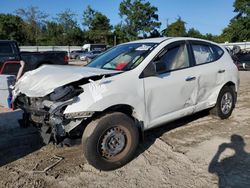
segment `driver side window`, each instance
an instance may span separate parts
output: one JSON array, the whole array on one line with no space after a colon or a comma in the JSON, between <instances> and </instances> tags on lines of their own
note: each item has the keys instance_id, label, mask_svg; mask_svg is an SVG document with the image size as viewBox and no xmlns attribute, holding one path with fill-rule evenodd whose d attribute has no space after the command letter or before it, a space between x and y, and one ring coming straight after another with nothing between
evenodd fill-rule
<instances>
[{"instance_id":1,"label":"driver side window","mask_svg":"<svg viewBox=\"0 0 250 188\"><path fill-rule=\"evenodd\" d=\"M158 55L154 61L155 64L158 64L156 65L157 71L156 69L157 73L162 73L171 71L185 68L189 67L189 60L187 46L184 44L181 44L168 48Z\"/></svg>"}]
</instances>

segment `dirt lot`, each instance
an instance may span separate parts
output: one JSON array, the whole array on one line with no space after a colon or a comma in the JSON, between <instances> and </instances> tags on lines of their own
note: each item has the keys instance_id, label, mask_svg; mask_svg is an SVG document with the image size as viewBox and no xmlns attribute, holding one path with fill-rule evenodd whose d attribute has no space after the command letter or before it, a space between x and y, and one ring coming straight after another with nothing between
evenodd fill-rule
<instances>
[{"instance_id":1,"label":"dirt lot","mask_svg":"<svg viewBox=\"0 0 250 188\"><path fill-rule=\"evenodd\" d=\"M210 116L206 111L174 122L148 132L146 134L144 142L140 144L137 154L134 160L122 168L111 172L102 172L95 169L88 165L82 154L80 145L68 148L58 148L52 145L42 146L34 129L21 129L17 128L10 131L2 131L0 139L0 187L113 187L236 187L250 187L250 79L250 72L241 72L241 83L239 96L237 106L230 119L222 121ZM56 160L50 158L55 155L65 158L59 164L45 173L37 173L32 170L40 170L48 166ZM0 123L16 123L13 119L13 113L0 113Z\"/></svg>"}]
</instances>

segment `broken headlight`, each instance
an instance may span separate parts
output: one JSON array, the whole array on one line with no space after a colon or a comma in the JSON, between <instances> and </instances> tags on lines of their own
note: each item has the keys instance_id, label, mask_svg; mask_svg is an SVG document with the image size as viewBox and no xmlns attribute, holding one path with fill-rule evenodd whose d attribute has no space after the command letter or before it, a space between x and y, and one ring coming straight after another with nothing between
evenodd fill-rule
<instances>
[{"instance_id":1,"label":"broken headlight","mask_svg":"<svg viewBox=\"0 0 250 188\"><path fill-rule=\"evenodd\" d=\"M83 89L79 87L76 88L72 86L61 86L63 87L56 88L53 93L49 94L51 95L49 96L51 101L59 101L61 102L66 101L76 96L77 96L83 92Z\"/></svg>"}]
</instances>

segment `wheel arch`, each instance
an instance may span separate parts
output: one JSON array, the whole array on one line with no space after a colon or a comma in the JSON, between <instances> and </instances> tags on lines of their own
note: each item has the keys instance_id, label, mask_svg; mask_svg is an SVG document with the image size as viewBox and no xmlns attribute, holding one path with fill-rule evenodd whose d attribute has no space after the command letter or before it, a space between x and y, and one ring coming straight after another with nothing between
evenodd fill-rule
<instances>
[{"instance_id":1,"label":"wheel arch","mask_svg":"<svg viewBox=\"0 0 250 188\"><path fill-rule=\"evenodd\" d=\"M222 88L226 86L227 86L233 89L235 93L236 92L237 94L236 88L236 84L234 82L230 81L225 84L224 85Z\"/></svg>"},{"instance_id":2,"label":"wheel arch","mask_svg":"<svg viewBox=\"0 0 250 188\"><path fill-rule=\"evenodd\" d=\"M135 108L133 106L126 104L115 104L117 105L113 105L100 112L96 112L92 118L90 119L94 119L104 115L105 114L115 112L120 112L125 114L131 118L135 123L135 124L139 131L139 135L141 140L145 139L144 138L144 122L138 119L140 118L137 115Z\"/></svg>"},{"instance_id":3,"label":"wheel arch","mask_svg":"<svg viewBox=\"0 0 250 188\"><path fill-rule=\"evenodd\" d=\"M222 88L226 87L230 87L234 92L234 101L235 101L233 105L235 106L235 104L237 100L237 92L236 88L237 90L236 85L234 82L230 81L229 81L223 85L220 90L221 92Z\"/></svg>"}]
</instances>

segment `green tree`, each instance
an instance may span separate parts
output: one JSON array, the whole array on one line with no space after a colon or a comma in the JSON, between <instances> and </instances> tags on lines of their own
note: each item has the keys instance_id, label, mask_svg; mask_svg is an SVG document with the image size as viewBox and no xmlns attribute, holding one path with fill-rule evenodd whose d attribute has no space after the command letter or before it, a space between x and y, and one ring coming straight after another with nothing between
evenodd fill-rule
<instances>
[{"instance_id":1,"label":"green tree","mask_svg":"<svg viewBox=\"0 0 250 188\"><path fill-rule=\"evenodd\" d=\"M235 0L234 5L233 5L235 9L234 12L238 13L237 14L236 18L237 17L246 17L250 16L250 1L248 0Z\"/></svg>"},{"instance_id":2,"label":"green tree","mask_svg":"<svg viewBox=\"0 0 250 188\"><path fill-rule=\"evenodd\" d=\"M78 26L75 16L77 15L70 10L71 9L67 9L65 10L60 13L58 13L56 18L55 19L58 23L62 25L65 31L68 30L74 29L78 27Z\"/></svg>"},{"instance_id":3,"label":"green tree","mask_svg":"<svg viewBox=\"0 0 250 188\"><path fill-rule=\"evenodd\" d=\"M188 38L189 37L198 38L204 38L204 37L200 32L200 31L194 28L190 28L187 33Z\"/></svg>"},{"instance_id":4,"label":"green tree","mask_svg":"<svg viewBox=\"0 0 250 188\"><path fill-rule=\"evenodd\" d=\"M220 43L224 42L223 41L221 37L221 36L210 34L212 33L206 33L205 35L201 34L198 30L194 28L190 28L187 33L187 36L190 37L203 39L212 41Z\"/></svg>"},{"instance_id":5,"label":"green tree","mask_svg":"<svg viewBox=\"0 0 250 188\"><path fill-rule=\"evenodd\" d=\"M25 9L22 8L18 9L15 11L17 15L21 17L25 22L24 28L25 28L26 41L25 43L29 45L38 45L42 32L42 27L44 27L45 26L48 15L39 10L39 8L37 7L31 6Z\"/></svg>"},{"instance_id":6,"label":"green tree","mask_svg":"<svg viewBox=\"0 0 250 188\"><path fill-rule=\"evenodd\" d=\"M247 40L248 42L250 39L250 0L235 0L234 5L234 12L236 12L237 13L235 17L231 20L228 26L224 29L222 34L221 37L224 41L234 42Z\"/></svg>"},{"instance_id":7,"label":"green tree","mask_svg":"<svg viewBox=\"0 0 250 188\"><path fill-rule=\"evenodd\" d=\"M112 37L112 35L111 31L112 27L110 24L110 20L104 15L102 13L95 10L88 6L86 10L84 11L83 16L83 26L87 28L88 30L86 32L88 36L89 42L94 43L103 43L108 44L108 41L109 37Z\"/></svg>"},{"instance_id":8,"label":"green tree","mask_svg":"<svg viewBox=\"0 0 250 188\"><path fill-rule=\"evenodd\" d=\"M163 33L165 36L172 37L183 37L187 35L186 30L185 24L186 24L181 18L180 16L175 22L167 26L167 27L164 31L163 29Z\"/></svg>"},{"instance_id":9,"label":"green tree","mask_svg":"<svg viewBox=\"0 0 250 188\"><path fill-rule=\"evenodd\" d=\"M94 18L97 12L93 9L92 9L90 5L88 5L86 9L83 13L83 23L82 21L83 26L87 28L88 29L90 29Z\"/></svg>"},{"instance_id":10,"label":"green tree","mask_svg":"<svg viewBox=\"0 0 250 188\"><path fill-rule=\"evenodd\" d=\"M21 44L23 44L25 41L24 22L20 17L14 15L8 14L0 14L0 39L11 40L15 40Z\"/></svg>"},{"instance_id":11,"label":"green tree","mask_svg":"<svg viewBox=\"0 0 250 188\"><path fill-rule=\"evenodd\" d=\"M143 36L152 32L157 28L159 28L161 24L158 20L158 16L157 11L158 11L157 7L153 6L148 2L144 2L144 0L123 0L120 4L119 9L119 13L121 17L125 21L124 25L125 25L123 28L125 31L129 40L133 40L138 38L139 36Z\"/></svg>"},{"instance_id":12,"label":"green tree","mask_svg":"<svg viewBox=\"0 0 250 188\"><path fill-rule=\"evenodd\" d=\"M129 40L129 39L126 33L127 33L126 27L125 26L121 24L118 24L114 26L114 33L113 31L114 37L114 44L118 44L122 43L130 41Z\"/></svg>"},{"instance_id":13,"label":"green tree","mask_svg":"<svg viewBox=\"0 0 250 188\"><path fill-rule=\"evenodd\" d=\"M63 36L64 30L63 25L56 23L58 22L53 21L49 21L46 23L46 27L43 33L41 41L41 45L62 45L66 44L64 42Z\"/></svg>"},{"instance_id":14,"label":"green tree","mask_svg":"<svg viewBox=\"0 0 250 188\"><path fill-rule=\"evenodd\" d=\"M59 40L61 44L66 45L82 45L83 34L77 22L75 16L77 15L70 10L71 9L65 9L67 10L60 12L62 13L57 14L57 16L55 19L57 23L57 27L54 27L54 29L60 29L60 31L62 31L60 34L61 39ZM53 27L50 28L53 29ZM56 26L55 24L54 26ZM49 27L48 28L49 30ZM62 30L61 29L62 27Z\"/></svg>"}]
</instances>

